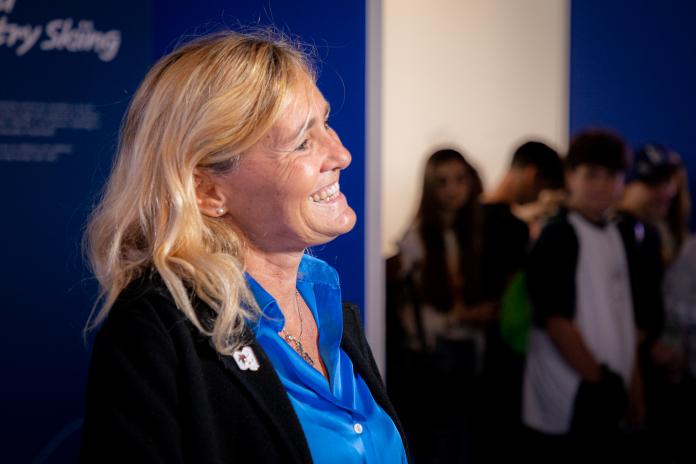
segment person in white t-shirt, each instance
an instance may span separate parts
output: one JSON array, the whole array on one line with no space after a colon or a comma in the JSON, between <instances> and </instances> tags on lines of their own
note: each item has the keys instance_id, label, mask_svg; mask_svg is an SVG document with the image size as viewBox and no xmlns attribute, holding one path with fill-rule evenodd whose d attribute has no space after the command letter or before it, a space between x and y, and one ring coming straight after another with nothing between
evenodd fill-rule
<instances>
[{"instance_id":1,"label":"person in white t-shirt","mask_svg":"<svg viewBox=\"0 0 696 464\"><path fill-rule=\"evenodd\" d=\"M527 282L534 323L530 333L523 392L523 421L528 430L536 462L584 462L600 449L605 457L620 457L621 427L627 419L634 424L640 423L643 412L637 358L637 339L629 272L624 245L616 225L609 221L612 205L622 191L629 150L619 136L605 130L587 130L573 138L566 160L567 168L568 207L547 223L528 259Z\"/></svg>"}]
</instances>

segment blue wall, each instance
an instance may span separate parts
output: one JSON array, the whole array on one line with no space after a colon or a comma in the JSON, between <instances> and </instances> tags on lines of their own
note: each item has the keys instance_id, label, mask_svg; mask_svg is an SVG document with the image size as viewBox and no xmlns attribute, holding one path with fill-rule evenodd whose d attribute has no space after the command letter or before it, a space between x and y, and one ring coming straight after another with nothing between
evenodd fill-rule
<instances>
[{"instance_id":1,"label":"blue wall","mask_svg":"<svg viewBox=\"0 0 696 464\"><path fill-rule=\"evenodd\" d=\"M14 49L0 44L0 101L89 102L100 115L100 128L90 131L59 130L53 138L0 136L0 144L55 141L73 146L75 152L59 156L54 162L0 161L0 202L4 226L0 228L2 270L0 359L4 374L0 383L0 462L76 462L89 347L83 344L81 331L95 296L96 284L84 266L79 243L88 212L107 174L114 154L120 119L134 90L153 61L173 48L182 35L199 34L225 27L272 24L316 47L320 73L319 86L332 106L332 124L353 156L353 163L342 177L341 187L359 217L357 227L349 234L313 252L337 267L343 280L344 297L362 305L364 297L363 284L364 215L365 7L363 1L321 2L314 0L247 0L243 2L166 0L109 2L18 0L12 13L3 12L0 0L0 16L15 24L43 24L55 17L92 18L96 27L121 29L123 42L119 57L106 65L90 55L39 51L39 46L20 58Z\"/></svg>"},{"instance_id":2,"label":"blue wall","mask_svg":"<svg viewBox=\"0 0 696 464\"><path fill-rule=\"evenodd\" d=\"M2 213L0 240L2 296L0 303L0 363L2 370L0 385L0 462L47 462L74 462L83 401L85 375L89 353L82 340L81 331L95 295L96 288L82 261L80 242L85 219L107 172L115 149L117 130L131 91L138 83L151 61L151 18L148 2L126 0L104 4L83 0L57 2L17 0L12 10L0 12L5 29L11 24L36 28L42 31L42 39L26 52L6 39L0 47L0 102L18 105L13 111L0 111L0 206ZM117 54L111 60L92 51L44 50L41 45L52 42L54 20L63 22L60 31L119 31L121 39ZM53 160L38 161L20 150L21 146L42 150L51 145L71 147ZM88 105L83 115L76 105ZM47 129L42 134L35 131L40 127ZM39 107L30 110L27 102Z\"/></svg>"},{"instance_id":3,"label":"blue wall","mask_svg":"<svg viewBox=\"0 0 696 464\"><path fill-rule=\"evenodd\" d=\"M696 192L696 140L694 133L696 118L696 34L693 24L696 13L696 3L686 0L643 0L629 1L576 0L572 2L570 70L570 126L571 134L587 126L608 126L620 132L633 146L652 141L662 143L675 149L682 155L689 171L691 193Z\"/></svg>"}]
</instances>

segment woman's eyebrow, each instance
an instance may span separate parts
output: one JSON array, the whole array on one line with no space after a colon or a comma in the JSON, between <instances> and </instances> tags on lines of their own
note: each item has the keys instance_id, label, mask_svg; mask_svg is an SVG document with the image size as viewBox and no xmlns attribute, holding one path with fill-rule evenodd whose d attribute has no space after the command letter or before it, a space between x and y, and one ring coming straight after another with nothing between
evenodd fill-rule
<instances>
[{"instance_id":1,"label":"woman's eyebrow","mask_svg":"<svg viewBox=\"0 0 696 464\"><path fill-rule=\"evenodd\" d=\"M317 118L313 116L314 117L309 117L309 114L308 117L302 125L297 130L293 132L292 136L288 137L284 142L287 143L299 139L301 135L305 132L309 130L316 124ZM330 104L325 101L324 104L325 108L324 115L324 121L330 113Z\"/></svg>"}]
</instances>

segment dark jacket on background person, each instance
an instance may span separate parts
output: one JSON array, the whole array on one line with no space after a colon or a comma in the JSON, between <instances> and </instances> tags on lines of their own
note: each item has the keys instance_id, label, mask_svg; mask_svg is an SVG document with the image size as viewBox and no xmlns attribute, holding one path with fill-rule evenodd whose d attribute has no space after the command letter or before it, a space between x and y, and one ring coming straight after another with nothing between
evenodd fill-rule
<instances>
[{"instance_id":1,"label":"dark jacket on background person","mask_svg":"<svg viewBox=\"0 0 696 464\"><path fill-rule=\"evenodd\" d=\"M81 455L82 463L134 462L159 463L311 463L312 459L302 428L285 390L268 357L249 331L246 344L252 348L260 366L256 371L240 369L234 359L216 352L207 337L203 336L176 307L172 297L162 283L154 279L140 279L121 293L95 340L89 376ZM344 322L341 346L369 388L375 400L393 420L406 447L406 438L384 386L361 327L356 305L344 303ZM194 307L211 310L199 300L194 300Z\"/></svg>"},{"instance_id":2,"label":"dark jacket on background person","mask_svg":"<svg viewBox=\"0 0 696 464\"><path fill-rule=\"evenodd\" d=\"M505 203L486 203L481 205L483 247L481 265L481 272L483 276L484 294L486 299L496 301L500 299L514 274L523 268L527 256L529 241L529 229L526 223L513 214L509 205Z\"/></svg>"},{"instance_id":3,"label":"dark jacket on background person","mask_svg":"<svg viewBox=\"0 0 696 464\"><path fill-rule=\"evenodd\" d=\"M645 337L643 349L647 350L660 336L665 324L665 312L662 291L664 268L662 260L660 235L656 228L642 221L627 211L618 211L616 222L624 242L631 279L632 296L635 310L636 324L644 333Z\"/></svg>"}]
</instances>

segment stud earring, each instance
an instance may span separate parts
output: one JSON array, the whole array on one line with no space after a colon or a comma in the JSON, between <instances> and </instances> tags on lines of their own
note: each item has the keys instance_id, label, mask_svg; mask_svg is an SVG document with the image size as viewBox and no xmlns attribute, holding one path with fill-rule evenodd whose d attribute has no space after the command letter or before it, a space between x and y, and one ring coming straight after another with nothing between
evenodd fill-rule
<instances>
[{"instance_id":1,"label":"stud earring","mask_svg":"<svg viewBox=\"0 0 696 464\"><path fill-rule=\"evenodd\" d=\"M221 216L225 213L225 209L221 207L220 207L216 209L216 213L220 216Z\"/></svg>"}]
</instances>

